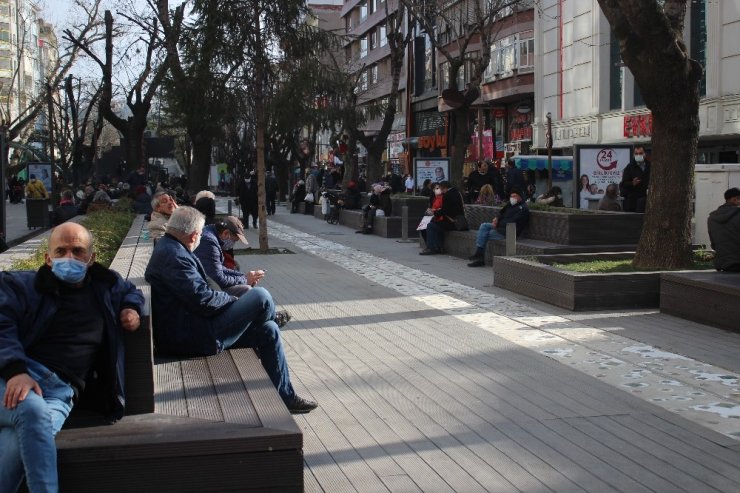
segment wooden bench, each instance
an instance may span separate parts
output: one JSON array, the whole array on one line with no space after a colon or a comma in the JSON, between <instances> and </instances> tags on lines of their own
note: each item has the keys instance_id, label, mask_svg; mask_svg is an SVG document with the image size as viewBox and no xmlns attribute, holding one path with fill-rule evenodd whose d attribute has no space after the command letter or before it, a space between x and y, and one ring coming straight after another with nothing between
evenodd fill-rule
<instances>
[{"instance_id":1,"label":"wooden bench","mask_svg":"<svg viewBox=\"0 0 740 493\"><path fill-rule=\"evenodd\" d=\"M121 421L111 426L71 419L57 437L58 457L61 490L78 492L185 491L211 492L264 490L303 491L303 473L302 434L265 372L252 349L230 350L215 356L179 360L166 358L152 358L151 317L144 316L140 330L126 337L126 380L127 414ZM143 277L152 249L152 242L142 236L143 216L138 216L111 267L141 288L149 300L150 290Z\"/></svg>"},{"instance_id":2,"label":"wooden bench","mask_svg":"<svg viewBox=\"0 0 740 493\"><path fill-rule=\"evenodd\" d=\"M740 331L740 273L710 271L697 272L661 273L660 289L660 310L665 313L697 322L734 331Z\"/></svg>"}]
</instances>

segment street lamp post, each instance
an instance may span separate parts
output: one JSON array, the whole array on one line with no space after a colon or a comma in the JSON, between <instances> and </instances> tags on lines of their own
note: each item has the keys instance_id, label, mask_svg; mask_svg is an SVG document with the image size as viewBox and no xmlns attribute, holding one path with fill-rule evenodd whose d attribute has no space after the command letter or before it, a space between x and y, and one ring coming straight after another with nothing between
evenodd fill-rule
<instances>
[{"instance_id":1,"label":"street lamp post","mask_svg":"<svg viewBox=\"0 0 740 493\"><path fill-rule=\"evenodd\" d=\"M547 150L548 155L547 168L548 172L547 179L547 191L552 190L552 149L553 145L552 132L552 121L551 114L549 111L546 115L546 121L547 129L546 127Z\"/></svg>"}]
</instances>

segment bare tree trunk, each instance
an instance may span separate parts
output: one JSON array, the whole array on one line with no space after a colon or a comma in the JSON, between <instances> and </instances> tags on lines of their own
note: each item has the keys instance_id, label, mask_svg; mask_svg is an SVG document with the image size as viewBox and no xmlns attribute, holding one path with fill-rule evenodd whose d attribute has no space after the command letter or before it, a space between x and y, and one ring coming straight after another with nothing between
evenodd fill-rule
<instances>
[{"instance_id":1,"label":"bare tree trunk","mask_svg":"<svg viewBox=\"0 0 740 493\"><path fill-rule=\"evenodd\" d=\"M192 153L192 161L190 165L189 180L188 186L192 190L196 192L207 188L208 180L210 169L210 164L212 148L212 144L210 138L201 138L197 135L193 136L191 133Z\"/></svg>"},{"instance_id":2,"label":"bare tree trunk","mask_svg":"<svg viewBox=\"0 0 740 493\"><path fill-rule=\"evenodd\" d=\"M462 183L463 170L465 157L468 145L470 141L471 133L469 125L469 106L465 105L461 107L451 111L451 117L454 121L454 135L452 140L453 146L453 152L451 158L450 170L448 179L454 186L459 187Z\"/></svg>"},{"instance_id":3,"label":"bare tree trunk","mask_svg":"<svg viewBox=\"0 0 740 493\"><path fill-rule=\"evenodd\" d=\"M699 84L702 73L702 66L690 57L683 39L684 22L688 0L664 0L661 4L655 0L598 0L619 42L622 59L634 76L653 118L651 168L645 219L634 262L635 267L650 269L670 269L686 267L691 264L691 198L693 194L693 174L696 161L699 126Z\"/></svg>"}]
</instances>

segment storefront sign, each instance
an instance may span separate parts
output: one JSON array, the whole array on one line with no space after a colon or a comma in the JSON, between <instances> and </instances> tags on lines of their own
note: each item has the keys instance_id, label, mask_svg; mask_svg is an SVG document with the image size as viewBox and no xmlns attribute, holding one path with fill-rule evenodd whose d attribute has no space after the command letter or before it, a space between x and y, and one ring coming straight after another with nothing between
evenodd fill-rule
<instances>
[{"instance_id":1,"label":"storefront sign","mask_svg":"<svg viewBox=\"0 0 740 493\"><path fill-rule=\"evenodd\" d=\"M557 128L553 129L553 141L564 140L571 140L575 139L580 138L590 137L591 131L590 133L591 127L590 123L589 124L581 125Z\"/></svg>"},{"instance_id":2,"label":"storefront sign","mask_svg":"<svg viewBox=\"0 0 740 493\"><path fill-rule=\"evenodd\" d=\"M652 114L645 114L643 115L630 115L624 116L624 137L628 138L633 137L648 137L652 136Z\"/></svg>"},{"instance_id":3,"label":"storefront sign","mask_svg":"<svg viewBox=\"0 0 740 493\"><path fill-rule=\"evenodd\" d=\"M436 131L434 135L426 135L418 137L418 147L421 149L425 149L431 151L438 149L446 149L447 145L447 137L444 133L440 135L439 131Z\"/></svg>"}]
</instances>

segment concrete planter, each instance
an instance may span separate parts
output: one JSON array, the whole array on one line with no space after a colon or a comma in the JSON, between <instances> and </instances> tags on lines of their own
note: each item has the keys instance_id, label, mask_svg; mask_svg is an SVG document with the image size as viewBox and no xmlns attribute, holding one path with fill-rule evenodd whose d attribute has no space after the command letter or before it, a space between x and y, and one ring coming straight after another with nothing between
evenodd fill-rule
<instances>
[{"instance_id":1,"label":"concrete planter","mask_svg":"<svg viewBox=\"0 0 740 493\"><path fill-rule=\"evenodd\" d=\"M594 211L578 211L571 209L563 209L556 211L531 210L529 223L521 238L550 242L565 245L636 245L640 237L644 214L616 212ZM499 212L500 207L466 204L465 208L466 216L471 229L477 229L481 223L490 221Z\"/></svg>"},{"instance_id":2,"label":"concrete planter","mask_svg":"<svg viewBox=\"0 0 740 493\"><path fill-rule=\"evenodd\" d=\"M559 269L549 264L587 261L599 259L624 259L632 257L633 253L601 253L597 254L544 255L532 257L496 257L493 262L494 276L494 285L547 303L574 311L628 308L653 308L659 306L660 292L660 271L652 272L618 273L577 273Z\"/></svg>"}]
</instances>

